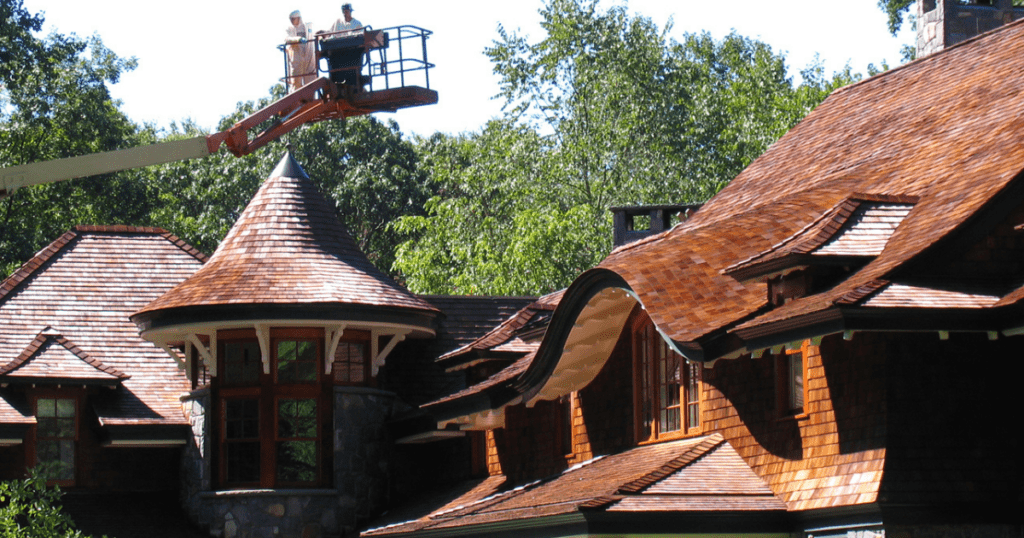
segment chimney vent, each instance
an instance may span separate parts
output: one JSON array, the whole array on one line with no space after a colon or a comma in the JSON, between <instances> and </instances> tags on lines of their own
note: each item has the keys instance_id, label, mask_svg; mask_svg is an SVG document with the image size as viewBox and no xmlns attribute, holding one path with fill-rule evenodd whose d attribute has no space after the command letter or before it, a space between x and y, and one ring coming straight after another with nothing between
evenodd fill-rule
<instances>
[{"instance_id":1,"label":"chimney vent","mask_svg":"<svg viewBox=\"0 0 1024 538\"><path fill-rule=\"evenodd\" d=\"M686 220L700 208L700 204L681 204L679 205L661 205L614 207L610 209L613 213L613 245L617 247L661 232L669 229L675 224Z\"/></svg>"}]
</instances>

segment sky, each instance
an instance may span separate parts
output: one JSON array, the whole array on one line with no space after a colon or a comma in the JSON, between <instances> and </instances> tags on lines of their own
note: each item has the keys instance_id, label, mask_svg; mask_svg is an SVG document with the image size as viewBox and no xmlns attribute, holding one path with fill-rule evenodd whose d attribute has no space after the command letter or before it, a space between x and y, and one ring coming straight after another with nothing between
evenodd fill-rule
<instances>
[{"instance_id":1,"label":"sky","mask_svg":"<svg viewBox=\"0 0 1024 538\"><path fill-rule=\"evenodd\" d=\"M45 13L45 30L87 37L96 33L115 54L138 59L138 67L110 88L114 97L122 101L122 109L133 121L164 127L188 118L212 132L221 118L234 112L237 103L262 98L284 73L283 57L276 47L283 39L291 10L300 9L306 23L323 30L341 16L340 2L256 0L178 0L171 2L141 2L137 0L23 0L29 11ZM354 3L354 17L376 28L413 24L434 32L428 41L428 59L437 66L430 73L431 88L439 92L439 104L379 115L394 118L406 134L428 135L438 131L454 134L479 130L488 120L500 114L502 102L495 99L499 80L483 52L498 36L498 26L529 36L532 43L542 37L539 12L544 0L501 2L482 0L392 0ZM671 19L674 37L705 30L718 39L732 31L761 40L785 55L793 77L819 56L829 74L849 64L863 74L868 63L898 65L900 44L912 41L907 32L895 38L887 33L884 15L873 0L822 1L790 0L733 0L729 2L706 0L602 0L602 6L625 5L630 12L649 17L662 29Z\"/></svg>"}]
</instances>

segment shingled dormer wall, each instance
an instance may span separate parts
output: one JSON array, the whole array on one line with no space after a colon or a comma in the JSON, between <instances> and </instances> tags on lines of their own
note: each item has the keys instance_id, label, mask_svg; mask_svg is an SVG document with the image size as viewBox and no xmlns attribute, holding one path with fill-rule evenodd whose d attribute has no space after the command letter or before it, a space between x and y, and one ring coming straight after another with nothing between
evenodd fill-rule
<instances>
[{"instance_id":1,"label":"shingled dormer wall","mask_svg":"<svg viewBox=\"0 0 1024 538\"><path fill-rule=\"evenodd\" d=\"M917 57L920 58L934 53L1010 22L1024 17L1024 6L1018 6L1018 0L920 0L916 3L917 9Z\"/></svg>"}]
</instances>

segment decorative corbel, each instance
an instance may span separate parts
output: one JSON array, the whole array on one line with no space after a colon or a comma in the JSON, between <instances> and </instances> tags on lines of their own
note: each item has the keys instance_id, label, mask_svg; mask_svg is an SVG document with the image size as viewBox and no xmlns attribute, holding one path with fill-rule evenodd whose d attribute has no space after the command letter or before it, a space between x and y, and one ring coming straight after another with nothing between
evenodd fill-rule
<instances>
[{"instance_id":1,"label":"decorative corbel","mask_svg":"<svg viewBox=\"0 0 1024 538\"><path fill-rule=\"evenodd\" d=\"M384 349L377 352L377 344L378 336L375 331L371 335L371 346L373 359L372 364L372 376L376 377L378 373L379 367L383 365L386 358L398 343L404 340L407 334L411 332L410 330L404 330L391 335L391 338L385 346Z\"/></svg>"},{"instance_id":2,"label":"decorative corbel","mask_svg":"<svg viewBox=\"0 0 1024 538\"><path fill-rule=\"evenodd\" d=\"M191 378L191 357L183 357L166 342L164 341L160 341L156 344L163 349L176 363L179 370L185 370L188 378ZM191 346L186 344L185 348L190 349Z\"/></svg>"},{"instance_id":3,"label":"decorative corbel","mask_svg":"<svg viewBox=\"0 0 1024 538\"><path fill-rule=\"evenodd\" d=\"M270 359L271 355L270 342L270 326L266 324L255 324L254 328L261 350L261 360L264 374L270 374Z\"/></svg>"},{"instance_id":4,"label":"decorative corbel","mask_svg":"<svg viewBox=\"0 0 1024 538\"><path fill-rule=\"evenodd\" d=\"M336 325L325 327L325 348L324 367L326 376L332 374L332 368L336 351L346 327L345 323Z\"/></svg>"},{"instance_id":5,"label":"decorative corbel","mask_svg":"<svg viewBox=\"0 0 1024 538\"><path fill-rule=\"evenodd\" d=\"M210 333L188 333L187 338L188 342L191 343L200 354L200 356L206 365L209 372L212 377L217 377L217 363L215 354L216 346L216 332ZM209 338L209 346L205 345L199 338L199 334L203 334Z\"/></svg>"}]
</instances>

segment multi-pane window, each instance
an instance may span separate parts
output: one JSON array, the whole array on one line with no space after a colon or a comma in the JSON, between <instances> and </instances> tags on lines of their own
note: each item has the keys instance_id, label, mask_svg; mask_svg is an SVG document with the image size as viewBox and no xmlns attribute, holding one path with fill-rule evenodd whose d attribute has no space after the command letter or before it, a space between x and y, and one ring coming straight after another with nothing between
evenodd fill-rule
<instances>
[{"instance_id":1,"label":"multi-pane window","mask_svg":"<svg viewBox=\"0 0 1024 538\"><path fill-rule=\"evenodd\" d=\"M37 398L36 403L36 439L35 443L36 465L49 481L68 484L73 482L75 477L75 446L77 435L77 403L75 399L65 398Z\"/></svg>"},{"instance_id":2,"label":"multi-pane window","mask_svg":"<svg viewBox=\"0 0 1024 538\"><path fill-rule=\"evenodd\" d=\"M338 344L334 357L333 372L335 382L341 384L365 384L369 376L368 374L367 345L363 342L349 342L343 341Z\"/></svg>"},{"instance_id":3,"label":"multi-pane window","mask_svg":"<svg viewBox=\"0 0 1024 538\"><path fill-rule=\"evenodd\" d=\"M634 326L635 391L637 408L638 437L640 441L653 440L672 435L681 435L699 432L700 424L700 368L698 364L689 362L672 350L658 333L649 319L644 316Z\"/></svg>"},{"instance_id":4,"label":"multi-pane window","mask_svg":"<svg viewBox=\"0 0 1024 538\"><path fill-rule=\"evenodd\" d=\"M267 488L324 485L321 420L329 420L329 396L325 396L322 356L323 338L311 330L271 330L269 374L264 374L260 344L254 333L236 332L221 338L219 346L220 374L214 385L219 403L219 478L221 485L229 487L256 487ZM294 333L301 337L288 337Z\"/></svg>"},{"instance_id":5,"label":"multi-pane window","mask_svg":"<svg viewBox=\"0 0 1024 538\"><path fill-rule=\"evenodd\" d=\"M308 383L317 381L317 368L319 362L317 356L317 343L312 340L277 340L276 345L276 362L277 382L282 383Z\"/></svg>"},{"instance_id":6,"label":"multi-pane window","mask_svg":"<svg viewBox=\"0 0 1024 538\"><path fill-rule=\"evenodd\" d=\"M318 456L317 403L316 399L303 399L283 398L278 400L277 411L276 470L278 484L312 483L316 481Z\"/></svg>"},{"instance_id":7,"label":"multi-pane window","mask_svg":"<svg viewBox=\"0 0 1024 538\"><path fill-rule=\"evenodd\" d=\"M259 432L260 419L259 406L259 399L239 399L227 399L223 401L224 415L223 441L225 456L224 460L226 481L233 484L260 484L260 454L261 442Z\"/></svg>"}]
</instances>

